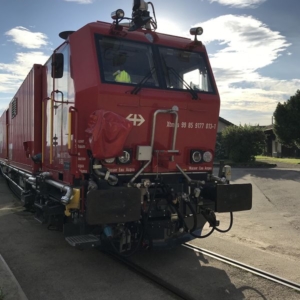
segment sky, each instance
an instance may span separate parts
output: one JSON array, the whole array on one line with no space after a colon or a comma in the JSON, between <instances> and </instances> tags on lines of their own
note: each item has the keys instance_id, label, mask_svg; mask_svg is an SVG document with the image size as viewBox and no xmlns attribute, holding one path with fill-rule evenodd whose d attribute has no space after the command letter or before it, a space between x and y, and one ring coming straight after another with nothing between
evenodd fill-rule
<instances>
[{"instance_id":1,"label":"sky","mask_svg":"<svg viewBox=\"0 0 300 300\"><path fill-rule=\"evenodd\" d=\"M190 37L189 32L190 27L201 26L204 30L203 35L199 38L206 47L217 84L221 100L220 116L235 124L268 125L272 123L272 116L278 102L284 102L300 88L300 20L299 16L300 0L152 0L158 23L158 32ZM44 64L55 48L63 42L57 34L62 31L79 29L86 24L97 20L111 22L111 12L122 7L127 17L131 16L133 0L1 0L0 17L0 115L4 111L34 63Z\"/></svg>"}]
</instances>

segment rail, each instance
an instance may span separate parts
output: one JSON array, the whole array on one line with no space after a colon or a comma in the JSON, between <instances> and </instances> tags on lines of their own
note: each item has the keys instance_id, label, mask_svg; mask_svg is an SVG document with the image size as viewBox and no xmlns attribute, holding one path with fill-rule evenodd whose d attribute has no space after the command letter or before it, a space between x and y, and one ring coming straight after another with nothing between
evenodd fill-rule
<instances>
[{"instance_id":1,"label":"rail","mask_svg":"<svg viewBox=\"0 0 300 300\"><path fill-rule=\"evenodd\" d=\"M103 252L107 255L113 259L118 261L122 263L128 267L131 270L139 275L143 276L143 277L148 279L152 282L153 282L157 285L176 297L177 299L190 300L196 300L183 291L178 287L172 285L165 280L161 278L160 278L154 274L134 263L125 257L116 254L111 252Z\"/></svg>"},{"instance_id":2,"label":"rail","mask_svg":"<svg viewBox=\"0 0 300 300\"><path fill-rule=\"evenodd\" d=\"M266 279L280 284L288 287L293 289L297 291L300 291L300 284L287 280L278 276L250 266L229 258L210 251L205 249L200 248L196 246L192 245L188 243L181 245L186 248L202 254L223 262L227 264L231 265Z\"/></svg>"}]
</instances>

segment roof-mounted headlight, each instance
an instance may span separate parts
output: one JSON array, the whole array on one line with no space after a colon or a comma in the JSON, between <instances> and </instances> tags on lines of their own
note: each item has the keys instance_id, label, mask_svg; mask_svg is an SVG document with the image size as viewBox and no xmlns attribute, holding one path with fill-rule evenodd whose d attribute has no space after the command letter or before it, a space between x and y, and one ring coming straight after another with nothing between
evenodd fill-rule
<instances>
[{"instance_id":1,"label":"roof-mounted headlight","mask_svg":"<svg viewBox=\"0 0 300 300\"><path fill-rule=\"evenodd\" d=\"M191 28L190 30L190 34L193 35L202 35L203 31L203 28L201 27L194 27L196 28Z\"/></svg>"},{"instance_id":2,"label":"roof-mounted headlight","mask_svg":"<svg viewBox=\"0 0 300 300\"><path fill-rule=\"evenodd\" d=\"M195 36L194 41L196 44L200 44L201 46L201 42L197 40L197 36L200 35L202 35L203 31L203 28L201 27L194 27L196 28L191 28L190 30L190 34L194 36Z\"/></svg>"},{"instance_id":3,"label":"roof-mounted headlight","mask_svg":"<svg viewBox=\"0 0 300 300\"><path fill-rule=\"evenodd\" d=\"M124 18L125 14L123 10L121 9L119 9L111 13L111 18L114 20L116 20Z\"/></svg>"}]
</instances>

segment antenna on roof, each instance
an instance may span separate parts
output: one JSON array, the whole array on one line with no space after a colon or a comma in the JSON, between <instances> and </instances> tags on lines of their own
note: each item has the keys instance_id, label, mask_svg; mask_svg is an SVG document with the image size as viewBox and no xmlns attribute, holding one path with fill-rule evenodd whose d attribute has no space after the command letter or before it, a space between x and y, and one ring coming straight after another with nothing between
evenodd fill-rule
<instances>
[{"instance_id":1,"label":"antenna on roof","mask_svg":"<svg viewBox=\"0 0 300 300\"><path fill-rule=\"evenodd\" d=\"M114 21L113 24L115 24L117 29L119 25L129 26L128 32L129 31L134 31L142 27L143 27L148 30L151 30L151 25L154 30L158 29L157 28L157 22L155 13L154 6L151 2L145 2L145 0L133 0L132 17L133 18L129 18L125 17L124 11L121 9L119 9L111 13L111 16ZM148 5L151 5L154 17L154 20L150 15L150 14L148 10ZM126 24L126 23L119 23L124 20L129 20L130 22Z\"/></svg>"},{"instance_id":2,"label":"antenna on roof","mask_svg":"<svg viewBox=\"0 0 300 300\"><path fill-rule=\"evenodd\" d=\"M131 27L127 30L130 31L134 31L142 27L144 27L149 30L151 30L151 24L155 30L156 28L157 30L157 24L154 7L152 3L153 2L146 2L143 0L133 0L132 18ZM150 15L150 11L149 13L148 8L149 3L152 7L153 13L155 20L155 22Z\"/></svg>"}]
</instances>

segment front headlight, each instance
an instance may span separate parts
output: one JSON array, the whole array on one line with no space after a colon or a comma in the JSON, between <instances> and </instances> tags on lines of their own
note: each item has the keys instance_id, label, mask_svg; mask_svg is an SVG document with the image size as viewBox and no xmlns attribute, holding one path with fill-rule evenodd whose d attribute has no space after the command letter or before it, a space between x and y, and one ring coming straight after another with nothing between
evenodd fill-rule
<instances>
[{"instance_id":1,"label":"front headlight","mask_svg":"<svg viewBox=\"0 0 300 300\"><path fill-rule=\"evenodd\" d=\"M200 151L194 151L192 154L192 160L194 163L198 163L200 162L202 158L202 153L201 155Z\"/></svg>"},{"instance_id":2,"label":"front headlight","mask_svg":"<svg viewBox=\"0 0 300 300\"><path fill-rule=\"evenodd\" d=\"M205 151L207 152L204 152L203 156L203 160L208 163L209 162L211 162L213 158L213 154L209 151Z\"/></svg>"},{"instance_id":3,"label":"front headlight","mask_svg":"<svg viewBox=\"0 0 300 300\"><path fill-rule=\"evenodd\" d=\"M131 158L130 151L124 150L122 155L118 157L118 162L121 164L126 164L130 163Z\"/></svg>"},{"instance_id":4,"label":"front headlight","mask_svg":"<svg viewBox=\"0 0 300 300\"><path fill-rule=\"evenodd\" d=\"M104 162L108 164L110 164L114 163L115 159L116 158L107 158L109 159L105 159Z\"/></svg>"}]
</instances>

